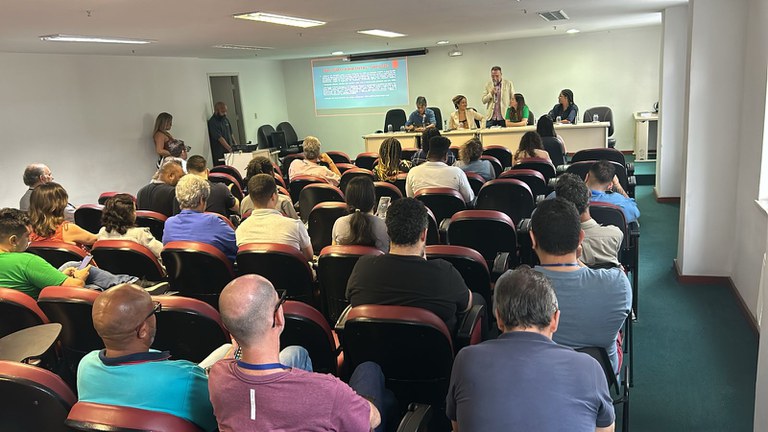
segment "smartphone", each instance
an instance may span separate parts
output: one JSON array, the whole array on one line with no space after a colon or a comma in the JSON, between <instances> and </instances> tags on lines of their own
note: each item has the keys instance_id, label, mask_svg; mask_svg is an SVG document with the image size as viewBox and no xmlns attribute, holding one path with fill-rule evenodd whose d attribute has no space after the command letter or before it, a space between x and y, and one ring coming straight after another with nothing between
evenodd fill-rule
<instances>
[{"instance_id":1,"label":"smartphone","mask_svg":"<svg viewBox=\"0 0 768 432\"><path fill-rule=\"evenodd\" d=\"M93 257L91 254L88 254L82 261L78 268L78 270L82 270L83 269L89 265Z\"/></svg>"}]
</instances>

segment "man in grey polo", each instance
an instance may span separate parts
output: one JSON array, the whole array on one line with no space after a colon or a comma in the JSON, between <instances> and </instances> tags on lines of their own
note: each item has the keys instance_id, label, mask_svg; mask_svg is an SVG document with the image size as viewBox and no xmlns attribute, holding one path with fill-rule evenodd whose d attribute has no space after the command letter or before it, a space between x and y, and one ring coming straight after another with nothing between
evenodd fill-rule
<instances>
[{"instance_id":1,"label":"man in grey polo","mask_svg":"<svg viewBox=\"0 0 768 432\"><path fill-rule=\"evenodd\" d=\"M41 184L47 183L55 180L49 167L40 163L36 163L26 166L23 176L23 183L28 186L28 189L20 200L19 209L23 211L28 211L30 206L30 199L32 191ZM75 207L70 203L68 203L64 211L65 220L72 222L74 221L74 215Z\"/></svg>"}]
</instances>

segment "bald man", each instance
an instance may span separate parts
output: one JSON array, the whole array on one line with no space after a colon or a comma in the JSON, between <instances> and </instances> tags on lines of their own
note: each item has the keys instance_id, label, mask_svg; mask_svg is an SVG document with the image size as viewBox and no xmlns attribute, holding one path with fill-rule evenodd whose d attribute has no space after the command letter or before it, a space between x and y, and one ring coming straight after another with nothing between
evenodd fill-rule
<instances>
[{"instance_id":1,"label":"bald man","mask_svg":"<svg viewBox=\"0 0 768 432\"><path fill-rule=\"evenodd\" d=\"M231 125L227 117L227 105L220 101L215 103L214 108L214 113L207 123L212 157L212 162L214 166L224 165L224 153L232 153L232 146L238 144L233 133Z\"/></svg>"},{"instance_id":2,"label":"bald man","mask_svg":"<svg viewBox=\"0 0 768 432\"><path fill-rule=\"evenodd\" d=\"M282 306L285 297L280 297L267 279L257 275L245 275L234 280L224 288L218 301L222 320L241 350L240 360L225 359L211 367L209 387L211 400L221 431L265 430L314 430L369 431L381 423L379 411L374 404L381 406L384 396L384 378L378 365L370 362L361 364L354 372L349 386L334 376L309 372L282 364L280 352L280 335L286 323Z\"/></svg>"},{"instance_id":3,"label":"bald man","mask_svg":"<svg viewBox=\"0 0 768 432\"><path fill-rule=\"evenodd\" d=\"M192 422L206 431L216 430L216 423L208 393L208 381L205 371L195 364L185 360L169 360L171 354L150 349L156 333L156 314L162 307L159 302L154 302L145 290L135 285L123 284L104 292L97 297L92 310L93 325L105 344L105 349L87 354L79 364L77 378L79 400L89 402L132 407L168 413Z\"/></svg>"},{"instance_id":4,"label":"bald man","mask_svg":"<svg viewBox=\"0 0 768 432\"><path fill-rule=\"evenodd\" d=\"M23 182L29 188L21 198L19 205L19 209L25 212L29 210L31 193L38 186L45 183L52 182L54 179L53 175L49 167L41 163L33 163L26 167L23 174ZM75 207L70 203L68 203L64 211L64 216L66 221L74 222L74 215Z\"/></svg>"},{"instance_id":5,"label":"bald man","mask_svg":"<svg viewBox=\"0 0 768 432\"><path fill-rule=\"evenodd\" d=\"M157 212L163 214L169 218L180 211L175 196L175 187L179 180L185 175L180 159L173 158L169 158L164 160L157 172L149 184L141 188L138 192L136 206L137 210L148 210Z\"/></svg>"}]
</instances>

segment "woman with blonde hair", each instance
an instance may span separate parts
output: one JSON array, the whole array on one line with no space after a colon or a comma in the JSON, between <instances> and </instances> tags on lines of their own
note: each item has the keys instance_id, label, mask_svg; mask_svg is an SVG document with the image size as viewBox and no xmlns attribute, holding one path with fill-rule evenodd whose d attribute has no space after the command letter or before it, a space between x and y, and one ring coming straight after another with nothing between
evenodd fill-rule
<instances>
[{"instance_id":1,"label":"woman with blonde hair","mask_svg":"<svg viewBox=\"0 0 768 432\"><path fill-rule=\"evenodd\" d=\"M96 242L97 236L83 229L74 223L65 221L64 212L68 202L68 195L65 189L57 183L51 182L36 187L31 194L29 211L30 223L33 231L30 236L30 241L61 241L78 245L82 247L91 245Z\"/></svg>"},{"instance_id":2,"label":"woman with blonde hair","mask_svg":"<svg viewBox=\"0 0 768 432\"><path fill-rule=\"evenodd\" d=\"M482 142L477 138L472 138L464 143L459 150L459 157L454 166L461 168L465 172L474 172L481 175L487 182L495 178L495 171L490 161L480 159L483 152Z\"/></svg>"},{"instance_id":3,"label":"woman with blonde hair","mask_svg":"<svg viewBox=\"0 0 768 432\"><path fill-rule=\"evenodd\" d=\"M457 111L451 113L448 126L448 130L461 129L477 129L476 120L481 122L484 120L484 116L473 109L467 109L467 98L463 95L458 95L451 99Z\"/></svg>"},{"instance_id":4,"label":"woman with blonde hair","mask_svg":"<svg viewBox=\"0 0 768 432\"><path fill-rule=\"evenodd\" d=\"M400 142L395 138L391 137L384 140L381 145L379 151L379 162L374 168L374 176L376 181L394 181L399 173L407 173L411 166L411 162L401 158L402 150Z\"/></svg>"},{"instance_id":5,"label":"woman with blonde hair","mask_svg":"<svg viewBox=\"0 0 768 432\"><path fill-rule=\"evenodd\" d=\"M166 112L162 112L157 116L153 130L153 140L155 145L155 149L158 155L158 165L163 158L169 156L179 157L185 160L187 159L187 149L183 141L174 139L169 131L172 127L173 119L172 115Z\"/></svg>"}]
</instances>

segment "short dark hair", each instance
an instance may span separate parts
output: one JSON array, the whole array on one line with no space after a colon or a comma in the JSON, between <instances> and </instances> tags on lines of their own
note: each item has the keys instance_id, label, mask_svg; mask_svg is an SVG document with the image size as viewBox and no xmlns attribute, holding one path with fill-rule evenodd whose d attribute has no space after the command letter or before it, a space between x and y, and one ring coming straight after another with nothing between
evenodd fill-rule
<instances>
[{"instance_id":1,"label":"short dark hair","mask_svg":"<svg viewBox=\"0 0 768 432\"><path fill-rule=\"evenodd\" d=\"M506 328L520 327L525 328L535 327L541 329L550 325L553 314L558 310L557 298L553 288L547 277L524 264L513 270L506 271L497 281L494 290L494 304L502 325Z\"/></svg>"},{"instance_id":2,"label":"short dark hair","mask_svg":"<svg viewBox=\"0 0 768 432\"><path fill-rule=\"evenodd\" d=\"M276 193L277 189L276 183L274 177L268 174L259 174L252 176L248 183L248 187L249 195L253 203L262 207L266 205L271 197Z\"/></svg>"},{"instance_id":3,"label":"short dark hair","mask_svg":"<svg viewBox=\"0 0 768 432\"><path fill-rule=\"evenodd\" d=\"M40 180L40 176L44 175L44 164L31 164L25 168L23 175L23 180L24 184L31 187L38 183Z\"/></svg>"},{"instance_id":4,"label":"short dark hair","mask_svg":"<svg viewBox=\"0 0 768 432\"><path fill-rule=\"evenodd\" d=\"M14 235L19 236L23 235L27 230L27 226L31 225L29 218L26 212L13 208L4 208L0 210L0 241L5 241L10 237Z\"/></svg>"},{"instance_id":5,"label":"short dark hair","mask_svg":"<svg viewBox=\"0 0 768 432\"><path fill-rule=\"evenodd\" d=\"M136 217L133 198L128 194L117 194L108 199L105 204L102 214L102 224L107 232L115 232L122 235L126 233L128 228L135 226Z\"/></svg>"},{"instance_id":6,"label":"short dark hair","mask_svg":"<svg viewBox=\"0 0 768 432\"><path fill-rule=\"evenodd\" d=\"M446 155L449 150L451 143L450 139L442 136L437 136L430 139L429 150L427 154L427 159L444 159Z\"/></svg>"},{"instance_id":7,"label":"short dark hair","mask_svg":"<svg viewBox=\"0 0 768 432\"><path fill-rule=\"evenodd\" d=\"M615 174L615 168L612 163L606 160L601 160L594 163L589 170L590 178L592 178L600 184L604 184L611 183Z\"/></svg>"},{"instance_id":8,"label":"short dark hair","mask_svg":"<svg viewBox=\"0 0 768 432\"><path fill-rule=\"evenodd\" d=\"M537 207L532 216L531 228L538 247L547 253L558 256L566 255L577 250L581 231L580 216L575 205L558 196L556 198L542 201Z\"/></svg>"},{"instance_id":9,"label":"short dark hair","mask_svg":"<svg viewBox=\"0 0 768 432\"><path fill-rule=\"evenodd\" d=\"M430 142L433 137L442 136L437 128L426 128L422 133L420 142L421 144L421 149L426 153L428 153L430 146Z\"/></svg>"},{"instance_id":10,"label":"short dark hair","mask_svg":"<svg viewBox=\"0 0 768 432\"><path fill-rule=\"evenodd\" d=\"M200 172L204 172L207 167L207 163L206 159L202 156L198 155L193 155L187 159L187 171Z\"/></svg>"},{"instance_id":11,"label":"short dark hair","mask_svg":"<svg viewBox=\"0 0 768 432\"><path fill-rule=\"evenodd\" d=\"M494 66L491 69L491 71L499 70L497 71L501 72L502 70L500 66Z\"/></svg>"},{"instance_id":12,"label":"short dark hair","mask_svg":"<svg viewBox=\"0 0 768 432\"><path fill-rule=\"evenodd\" d=\"M274 168L272 164L271 160L266 157L262 156L256 156L249 162L246 168L246 172L245 183L247 184L250 179L255 175L260 174L265 174L274 175Z\"/></svg>"},{"instance_id":13,"label":"short dark hair","mask_svg":"<svg viewBox=\"0 0 768 432\"><path fill-rule=\"evenodd\" d=\"M415 244L418 241L421 234L427 227L428 220L427 210L423 203L413 198L401 198L393 202L388 209L385 222L390 239L393 244L406 246Z\"/></svg>"},{"instance_id":14,"label":"short dark hair","mask_svg":"<svg viewBox=\"0 0 768 432\"><path fill-rule=\"evenodd\" d=\"M557 182L555 186L555 190L556 196L564 199L574 204L579 214L583 214L587 209L589 204L590 192L585 182L577 175L570 173L565 173L557 177Z\"/></svg>"},{"instance_id":15,"label":"short dark hair","mask_svg":"<svg viewBox=\"0 0 768 432\"><path fill-rule=\"evenodd\" d=\"M426 108L427 102L427 101L425 97L423 96L418 96L416 100L416 106L425 106Z\"/></svg>"}]
</instances>

